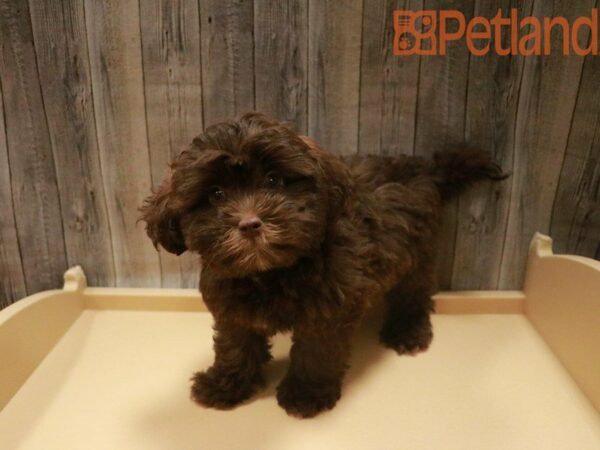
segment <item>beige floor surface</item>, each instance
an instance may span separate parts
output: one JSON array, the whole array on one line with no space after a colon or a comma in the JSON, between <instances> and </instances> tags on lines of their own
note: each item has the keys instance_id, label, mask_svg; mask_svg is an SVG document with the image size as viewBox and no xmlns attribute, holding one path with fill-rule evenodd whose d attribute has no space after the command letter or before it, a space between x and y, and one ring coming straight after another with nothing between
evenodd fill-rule
<instances>
[{"instance_id":1,"label":"beige floor surface","mask_svg":"<svg viewBox=\"0 0 600 450\"><path fill-rule=\"evenodd\" d=\"M212 362L211 319L207 313L185 312L103 311L86 310L0 414L0 449L85 450L308 449L462 449L557 449L600 450L600 417L525 318L518 315L434 315L435 340L429 351L416 357L400 357L376 344L375 333L369 325L357 338L352 366L341 400L334 410L309 421L290 418L277 405L274 395L276 383L285 371L289 337L275 339L274 356L268 370L270 384L266 390L250 402L226 413L198 407L188 399L188 379L195 370L206 367Z\"/></svg>"}]
</instances>

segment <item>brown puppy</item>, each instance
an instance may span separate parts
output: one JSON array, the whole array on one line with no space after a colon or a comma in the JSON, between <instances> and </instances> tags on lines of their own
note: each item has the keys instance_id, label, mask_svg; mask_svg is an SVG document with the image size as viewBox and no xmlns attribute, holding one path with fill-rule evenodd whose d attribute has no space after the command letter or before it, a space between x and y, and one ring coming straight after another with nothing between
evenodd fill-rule
<instances>
[{"instance_id":1,"label":"brown puppy","mask_svg":"<svg viewBox=\"0 0 600 450\"><path fill-rule=\"evenodd\" d=\"M342 381L350 354L350 338L367 307L383 298L389 309L380 333L381 342L401 354L425 350L433 339L429 315L433 309L431 296L435 289L433 272L437 230L442 202L471 182L482 178L503 179L502 171L486 154L471 149L437 154L431 162L413 156L385 157L356 157L346 164L286 125L251 112L240 119L210 126L172 162L170 174L160 188L145 201L142 212L151 240L177 255L187 250L199 253L202 259L200 290L215 321L214 347L216 356L212 367L193 376L192 398L200 404L222 409L231 408L252 396L263 384L262 366L270 359L269 337L280 331L293 331L290 368L276 390L279 404L290 414L308 418L333 407L340 397Z\"/></svg>"}]
</instances>

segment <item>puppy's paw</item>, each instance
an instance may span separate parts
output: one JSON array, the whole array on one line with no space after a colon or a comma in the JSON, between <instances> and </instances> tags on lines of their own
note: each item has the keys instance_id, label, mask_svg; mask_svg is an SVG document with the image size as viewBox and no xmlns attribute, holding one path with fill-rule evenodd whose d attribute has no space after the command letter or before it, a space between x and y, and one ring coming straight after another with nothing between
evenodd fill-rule
<instances>
[{"instance_id":1,"label":"puppy's paw","mask_svg":"<svg viewBox=\"0 0 600 450\"><path fill-rule=\"evenodd\" d=\"M277 399L280 406L290 415L302 418L309 418L315 416L321 412L332 409L341 396L341 382L337 381L319 382L306 382L292 376L286 376L277 388Z\"/></svg>"},{"instance_id":2,"label":"puppy's paw","mask_svg":"<svg viewBox=\"0 0 600 450\"><path fill-rule=\"evenodd\" d=\"M191 398L197 403L204 406L225 410L230 409L247 400L262 386L263 382L262 377L248 377L243 374L237 372L229 373L212 367L205 372L198 372L192 377Z\"/></svg>"},{"instance_id":3,"label":"puppy's paw","mask_svg":"<svg viewBox=\"0 0 600 450\"><path fill-rule=\"evenodd\" d=\"M380 340L384 346L393 349L400 355L406 354L413 356L428 349L433 339L433 332L428 318L427 320L417 324L409 329L399 329L395 328L389 324L383 327L380 333Z\"/></svg>"}]
</instances>

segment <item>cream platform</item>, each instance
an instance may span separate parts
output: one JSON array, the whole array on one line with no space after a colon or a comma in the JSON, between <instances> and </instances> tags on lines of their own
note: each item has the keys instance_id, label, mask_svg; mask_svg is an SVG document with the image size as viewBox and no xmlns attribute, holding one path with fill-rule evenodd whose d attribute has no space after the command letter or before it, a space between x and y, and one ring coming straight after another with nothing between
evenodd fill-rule
<instances>
[{"instance_id":1,"label":"cream platform","mask_svg":"<svg viewBox=\"0 0 600 450\"><path fill-rule=\"evenodd\" d=\"M376 344L376 314L367 321L356 339L352 368L346 380L343 397L335 409L307 421L289 417L275 404L275 386L285 371L289 337L279 336L274 343L274 361L268 366L269 387L250 402L226 413L197 406L188 399L188 379L194 371L208 367L212 361L211 320L197 291L87 287L84 274L78 266L66 272L64 288L30 296L0 312L0 449L70 450L323 449L451 449L600 450L600 308L600 262L581 257L552 254L550 238L537 234L531 245L524 292L451 292L436 296L438 314L433 317L435 336L431 349L421 355L400 357Z\"/></svg>"}]
</instances>

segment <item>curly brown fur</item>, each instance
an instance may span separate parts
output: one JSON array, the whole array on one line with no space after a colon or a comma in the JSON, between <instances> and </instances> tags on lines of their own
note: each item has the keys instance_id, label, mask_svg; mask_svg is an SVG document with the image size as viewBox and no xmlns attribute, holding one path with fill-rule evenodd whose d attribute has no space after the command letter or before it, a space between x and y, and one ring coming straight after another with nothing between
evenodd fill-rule
<instances>
[{"instance_id":1,"label":"curly brown fur","mask_svg":"<svg viewBox=\"0 0 600 450\"><path fill-rule=\"evenodd\" d=\"M152 242L178 255L187 249L202 255L201 292L215 322L215 361L212 367L193 376L192 398L200 404L223 409L232 407L250 398L263 384L262 366L270 359L268 338L280 331L293 331L290 368L277 389L277 401L289 414L308 418L333 407L340 397L342 381L348 366L351 336L365 311L380 299L388 303L388 312L380 333L381 343L403 354L425 350L433 338L429 316L433 309L435 246L442 200L458 193L461 187L483 178L502 179L501 170L483 151L459 150L438 154L432 162L412 156L386 157L355 157L346 163L322 149L312 140L297 134L287 125L251 112L239 120L220 123L209 127L172 162L169 176L141 209Z\"/></svg>"}]
</instances>

